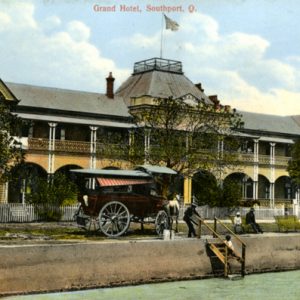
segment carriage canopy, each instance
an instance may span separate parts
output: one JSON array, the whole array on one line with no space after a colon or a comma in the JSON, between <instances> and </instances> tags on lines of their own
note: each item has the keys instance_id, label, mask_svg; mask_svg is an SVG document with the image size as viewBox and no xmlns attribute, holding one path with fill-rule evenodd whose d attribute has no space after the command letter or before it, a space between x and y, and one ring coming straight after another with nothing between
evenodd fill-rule
<instances>
[{"instance_id":1,"label":"carriage canopy","mask_svg":"<svg viewBox=\"0 0 300 300\"><path fill-rule=\"evenodd\" d=\"M170 168L158 166L146 165L140 165L142 166L137 166L135 170L126 170L94 169L75 169L71 170L71 172L82 175L87 177L96 178L101 187L108 186L136 185L143 184L148 184L153 183L153 175L158 174L167 174L172 175L177 173Z\"/></svg>"}]
</instances>

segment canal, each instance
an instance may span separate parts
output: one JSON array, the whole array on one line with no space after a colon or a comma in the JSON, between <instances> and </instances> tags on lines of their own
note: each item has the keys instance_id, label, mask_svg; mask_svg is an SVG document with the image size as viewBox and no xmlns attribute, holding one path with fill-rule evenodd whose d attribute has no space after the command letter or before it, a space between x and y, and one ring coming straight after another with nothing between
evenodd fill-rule
<instances>
[{"instance_id":1,"label":"canal","mask_svg":"<svg viewBox=\"0 0 300 300\"><path fill-rule=\"evenodd\" d=\"M214 300L218 299L227 300L258 300L262 299L267 300L296 300L300 299L300 270L293 271L273 273L255 274L246 276L242 279L237 280L223 279L219 278L189 281L179 281L175 282L111 288L106 288L73 292L42 294L6 297L2 299L13 300L61 300L77 300L82 299L89 300L93 299L108 300L151 300L155 299L174 300L203 300Z\"/></svg>"}]
</instances>

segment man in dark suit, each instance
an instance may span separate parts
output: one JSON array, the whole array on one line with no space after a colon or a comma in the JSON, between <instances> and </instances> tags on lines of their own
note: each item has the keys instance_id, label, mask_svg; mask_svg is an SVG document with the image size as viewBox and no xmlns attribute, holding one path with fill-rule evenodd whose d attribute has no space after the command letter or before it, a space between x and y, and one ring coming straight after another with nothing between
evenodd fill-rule
<instances>
[{"instance_id":1,"label":"man in dark suit","mask_svg":"<svg viewBox=\"0 0 300 300\"><path fill-rule=\"evenodd\" d=\"M193 220L192 218L194 214L201 218L197 211L196 210L197 205L194 203L192 203L191 206L190 206L185 210L183 219L186 223L188 227L188 237L195 237L196 235L195 229L194 228L193 223L197 225Z\"/></svg>"},{"instance_id":2,"label":"man in dark suit","mask_svg":"<svg viewBox=\"0 0 300 300\"><path fill-rule=\"evenodd\" d=\"M258 223L256 223L254 211L254 208L251 208L249 212L246 215L246 224L252 225L251 226L253 229L255 233L263 233L263 232L261 228Z\"/></svg>"}]
</instances>

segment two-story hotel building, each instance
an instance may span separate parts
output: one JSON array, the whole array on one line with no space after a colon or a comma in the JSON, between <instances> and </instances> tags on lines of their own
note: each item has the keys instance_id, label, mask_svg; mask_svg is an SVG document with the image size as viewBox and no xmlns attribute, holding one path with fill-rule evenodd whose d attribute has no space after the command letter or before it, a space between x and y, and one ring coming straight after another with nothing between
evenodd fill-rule
<instances>
[{"instance_id":1,"label":"two-story hotel building","mask_svg":"<svg viewBox=\"0 0 300 300\"><path fill-rule=\"evenodd\" d=\"M122 145L130 142L130 131L135 125L129 111L140 105L151 104L155 98L166 98L170 97L191 101L202 101L212 105L218 101L217 96L207 96L200 84L194 84L184 75L181 62L156 58L135 63L133 74L114 92L114 79L111 72L107 78L107 85L106 94L36 86L0 81L0 95L4 101L17 103L16 110L17 115L27 121L22 130L21 140L25 155L26 172L15 167L14 172L18 178L17 182L3 184L0 188L0 203L26 202L26 195L35 176L47 177L61 171L67 172L73 168L106 168L111 167L125 169L133 167L129 162L123 159L122 151L126 151ZM286 203L299 202L299 190L293 186L287 170L291 146L300 136L300 115L290 116L282 116L238 111L242 115L243 127L239 129L239 134L243 141L242 146L238 154L239 162L237 169L229 169L222 174L222 179L231 178L237 179L243 184L243 199L259 200L260 205L271 206ZM110 147L116 155L107 155L108 151L104 151L100 132L112 133L119 132L120 141L112 141ZM182 185L179 189L182 194L185 203L190 203L193 192L193 176L188 176L183 179Z\"/></svg>"}]
</instances>

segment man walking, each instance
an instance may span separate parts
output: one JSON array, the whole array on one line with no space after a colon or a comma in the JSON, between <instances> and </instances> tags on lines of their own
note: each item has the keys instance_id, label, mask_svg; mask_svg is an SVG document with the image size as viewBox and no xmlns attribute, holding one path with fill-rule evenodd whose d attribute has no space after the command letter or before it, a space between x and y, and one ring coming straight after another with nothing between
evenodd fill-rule
<instances>
[{"instance_id":1,"label":"man walking","mask_svg":"<svg viewBox=\"0 0 300 300\"><path fill-rule=\"evenodd\" d=\"M194 203L192 203L191 206L190 206L185 210L183 219L186 223L188 227L188 237L195 237L196 235L196 233L193 224L193 222L196 226L197 224L192 218L194 214L201 218L197 211L196 210L197 205Z\"/></svg>"}]
</instances>

